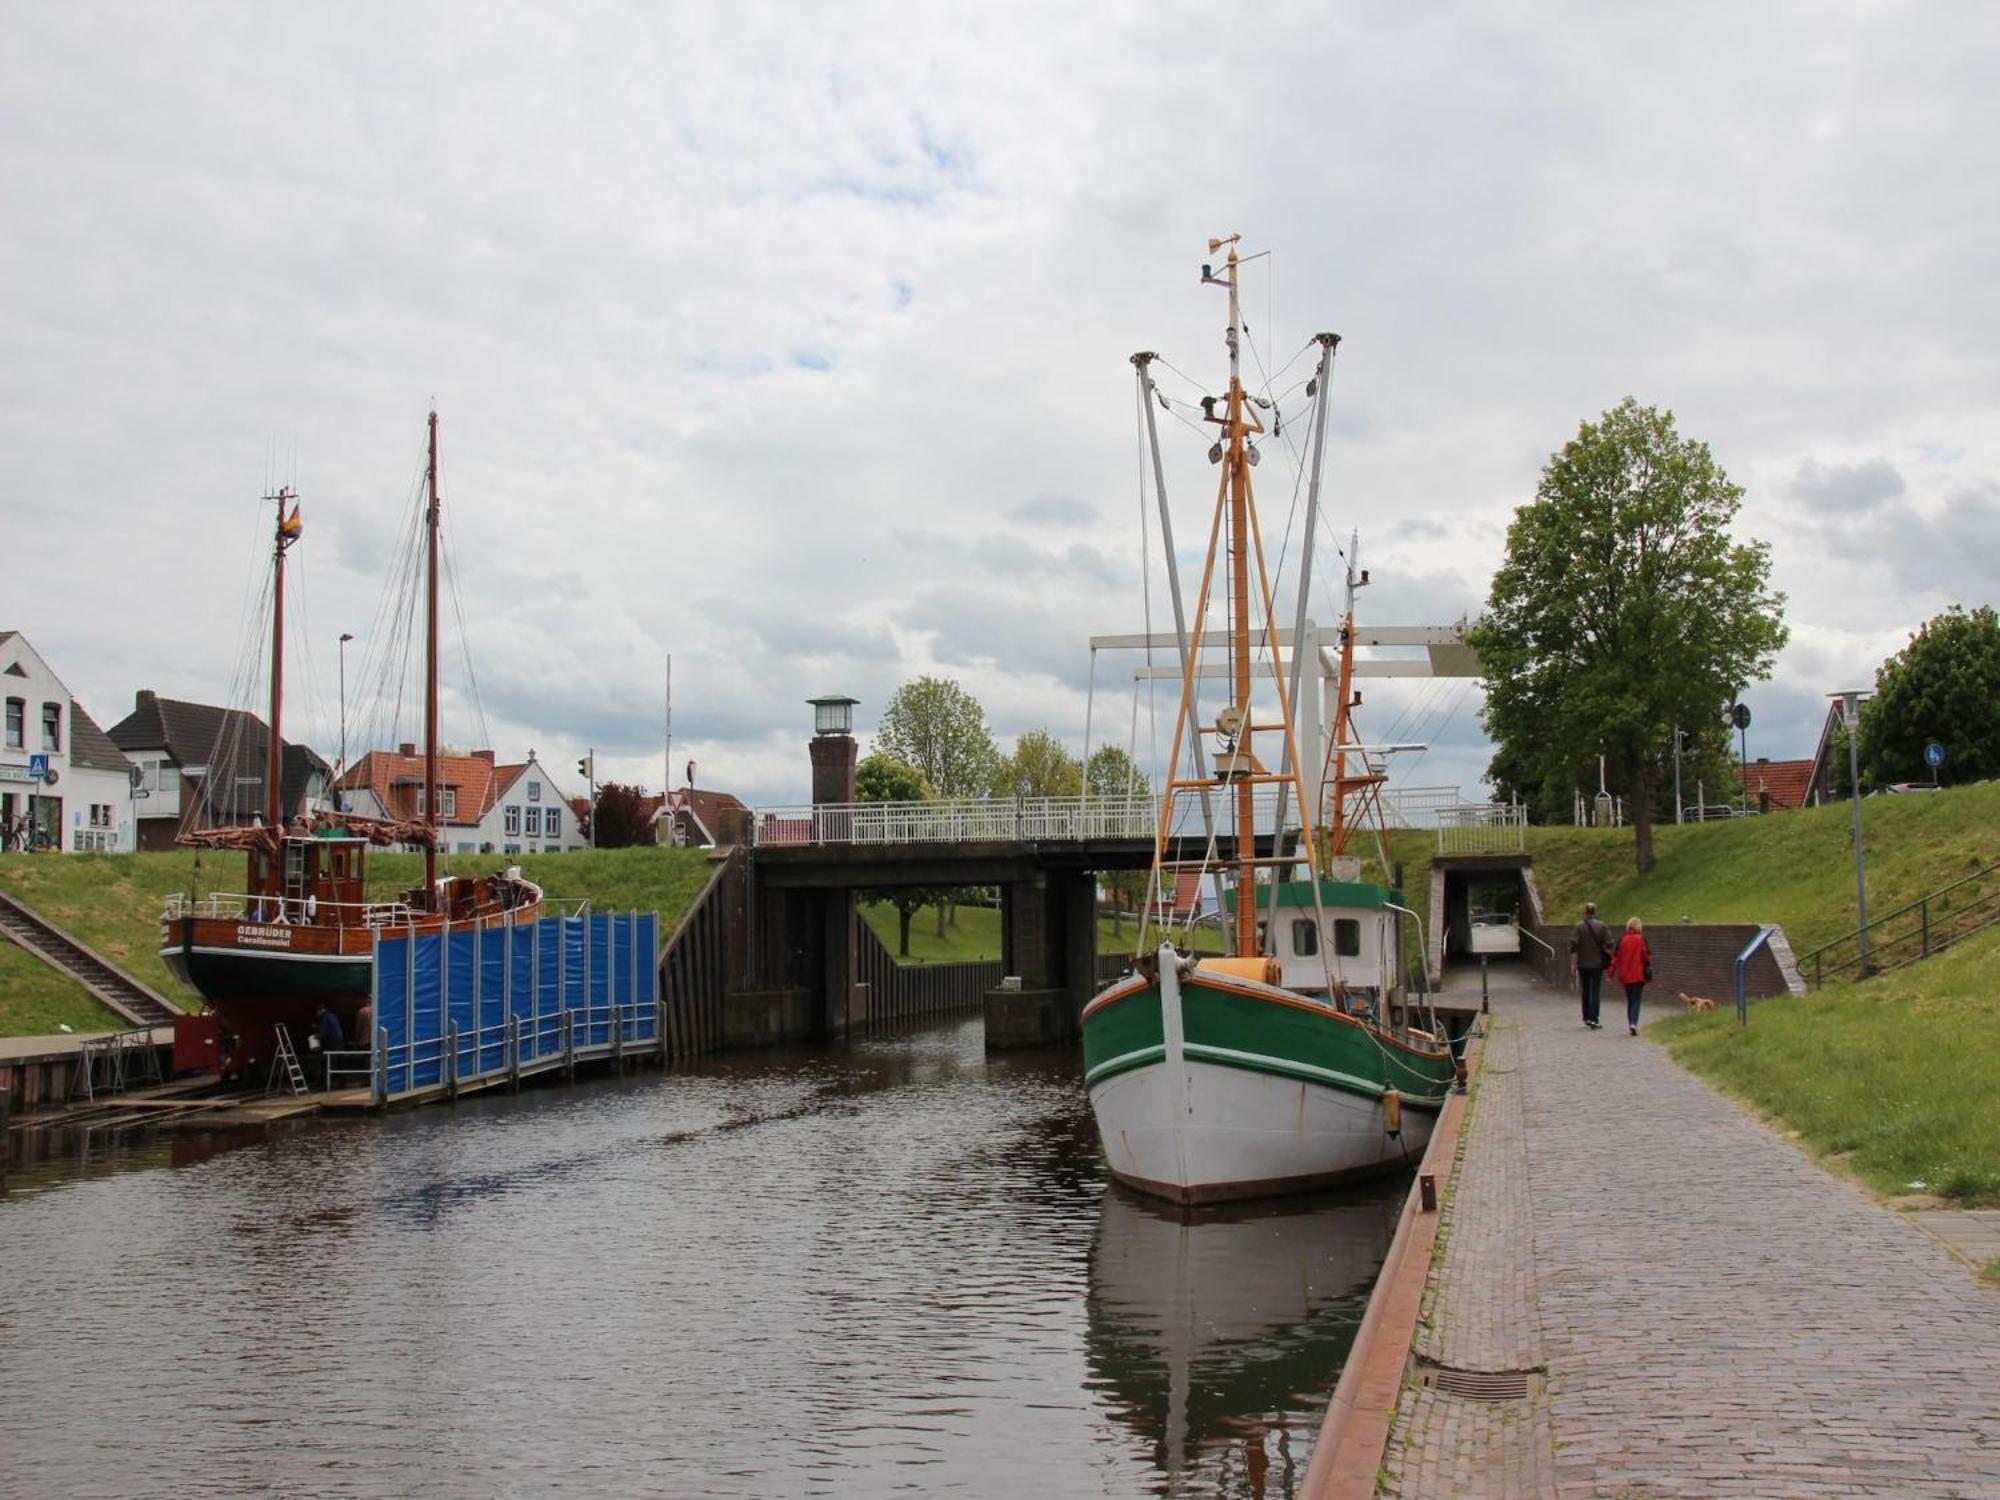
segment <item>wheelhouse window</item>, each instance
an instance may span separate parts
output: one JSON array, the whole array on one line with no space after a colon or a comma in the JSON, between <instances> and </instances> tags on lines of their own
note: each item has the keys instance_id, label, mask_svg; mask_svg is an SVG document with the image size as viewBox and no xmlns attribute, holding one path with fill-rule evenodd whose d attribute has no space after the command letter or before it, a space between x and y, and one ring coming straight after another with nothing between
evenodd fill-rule
<instances>
[{"instance_id":1,"label":"wheelhouse window","mask_svg":"<svg viewBox=\"0 0 2000 1500\"><path fill-rule=\"evenodd\" d=\"M57 752L61 750L61 704L46 701L42 706L42 749L46 752Z\"/></svg>"},{"instance_id":2,"label":"wheelhouse window","mask_svg":"<svg viewBox=\"0 0 2000 1500\"><path fill-rule=\"evenodd\" d=\"M1359 957L1361 950L1359 919L1347 918L1336 918L1334 923L1335 953L1341 957Z\"/></svg>"},{"instance_id":3,"label":"wheelhouse window","mask_svg":"<svg viewBox=\"0 0 2000 1500\"><path fill-rule=\"evenodd\" d=\"M1295 919L1292 924L1293 956L1304 957L1316 956L1319 948L1317 927L1313 919Z\"/></svg>"},{"instance_id":4,"label":"wheelhouse window","mask_svg":"<svg viewBox=\"0 0 2000 1500\"><path fill-rule=\"evenodd\" d=\"M8 697L5 702L5 743L7 748L22 749L25 743L25 700L17 697Z\"/></svg>"}]
</instances>

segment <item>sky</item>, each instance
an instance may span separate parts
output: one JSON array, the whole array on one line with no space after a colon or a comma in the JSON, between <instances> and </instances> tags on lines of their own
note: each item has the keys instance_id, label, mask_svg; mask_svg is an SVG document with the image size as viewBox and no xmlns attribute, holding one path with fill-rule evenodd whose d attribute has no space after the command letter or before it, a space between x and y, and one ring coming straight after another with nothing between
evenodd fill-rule
<instances>
[{"instance_id":1,"label":"sky","mask_svg":"<svg viewBox=\"0 0 2000 1500\"><path fill-rule=\"evenodd\" d=\"M1154 349L1176 400L1224 389L1223 297L1198 283L1209 237L1242 233L1251 375L1275 374L1322 328L1343 335L1329 396L1324 535L1361 534L1369 623L1444 624L1475 611L1548 455L1625 395L1669 409L1747 491L1738 531L1770 542L1792 634L1770 682L1749 686L1751 756L1809 756L1828 692L1862 685L1925 618L2000 597L2000 16L1980 4L1589 5L526 5L7 5L0 13L0 629L20 629L105 727L144 689L205 702L247 701L269 487L294 485L307 523L292 568L285 731L335 755L344 672L351 754L416 736L416 696L396 693L383 584L397 577L431 409L440 413L446 519L459 608L447 622L445 740L567 770L594 748L600 777L660 786L670 656L674 773L766 805L807 799L811 696L851 694L864 740L896 686L924 673L955 678L980 699L1002 746L1039 727L1083 748L1092 634L1137 630L1167 624L1128 356ZM1362 732L1431 745L1395 766L1399 783L1478 788L1487 759L1475 684L1370 684ZM1214 495L1204 436L1160 416L1178 542L1197 551ZM1257 476L1268 541L1296 562L1294 451L1274 440ZM1125 657L1100 662L1091 735L1147 746Z\"/></svg>"}]
</instances>

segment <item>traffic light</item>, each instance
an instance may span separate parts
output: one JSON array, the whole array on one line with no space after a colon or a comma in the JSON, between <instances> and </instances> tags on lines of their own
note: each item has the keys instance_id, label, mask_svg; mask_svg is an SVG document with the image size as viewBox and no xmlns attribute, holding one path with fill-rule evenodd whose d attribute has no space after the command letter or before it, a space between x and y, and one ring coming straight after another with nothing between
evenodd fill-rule
<instances>
[{"instance_id":1,"label":"traffic light","mask_svg":"<svg viewBox=\"0 0 2000 1500\"><path fill-rule=\"evenodd\" d=\"M594 751L581 758L577 762L579 774L594 785Z\"/></svg>"}]
</instances>

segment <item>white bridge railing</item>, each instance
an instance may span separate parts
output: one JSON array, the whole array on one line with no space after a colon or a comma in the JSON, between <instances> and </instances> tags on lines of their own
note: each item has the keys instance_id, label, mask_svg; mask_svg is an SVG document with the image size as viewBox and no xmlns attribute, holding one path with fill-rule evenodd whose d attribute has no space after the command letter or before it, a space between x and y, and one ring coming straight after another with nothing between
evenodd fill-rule
<instances>
[{"instance_id":1,"label":"white bridge railing","mask_svg":"<svg viewBox=\"0 0 2000 1500\"><path fill-rule=\"evenodd\" d=\"M1437 808L1437 853L1441 855L1525 852L1526 806L1501 803L1482 803Z\"/></svg>"},{"instance_id":2,"label":"white bridge railing","mask_svg":"<svg viewBox=\"0 0 2000 1500\"><path fill-rule=\"evenodd\" d=\"M1156 831L1160 805L1151 796L1006 798L831 804L757 809L753 818L754 842L760 846L1049 841L1077 841L1102 838L1151 839ZM1204 832L1198 799L1188 795L1176 803L1176 834L1199 838ZM1258 787L1252 827L1268 836L1276 819L1275 787ZM1234 797L1220 787L1212 797L1219 836L1229 837ZM1295 830L1299 825L1295 798L1287 806L1285 827Z\"/></svg>"}]
</instances>

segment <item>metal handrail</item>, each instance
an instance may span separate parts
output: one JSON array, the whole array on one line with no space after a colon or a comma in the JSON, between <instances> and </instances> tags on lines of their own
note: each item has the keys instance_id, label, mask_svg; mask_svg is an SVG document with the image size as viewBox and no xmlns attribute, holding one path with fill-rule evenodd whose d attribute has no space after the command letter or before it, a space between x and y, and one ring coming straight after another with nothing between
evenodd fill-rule
<instances>
[{"instance_id":1,"label":"metal handrail","mask_svg":"<svg viewBox=\"0 0 2000 1500\"><path fill-rule=\"evenodd\" d=\"M1735 958L1734 965L1734 975L1736 1006L1740 1025L1747 1025L1747 967L1751 958L1766 945L1778 930L1776 926L1765 924Z\"/></svg>"},{"instance_id":2,"label":"metal handrail","mask_svg":"<svg viewBox=\"0 0 2000 1500\"><path fill-rule=\"evenodd\" d=\"M1078 796L1074 797L949 799L913 802L867 802L758 808L751 821L753 843L764 846L1004 841L1060 841L1099 838L1152 838L1157 832L1161 804L1150 796ZM1253 818L1254 831L1268 834L1277 820L1278 800L1274 787L1259 787ZM1284 827L1289 830L1300 827L1296 807L1287 804Z\"/></svg>"},{"instance_id":3,"label":"metal handrail","mask_svg":"<svg viewBox=\"0 0 2000 1500\"><path fill-rule=\"evenodd\" d=\"M1964 925L1961 918L1989 906L2000 906L2000 891L1983 891L1975 901L1934 917L1933 904L1964 888L2000 873L2000 862L1977 870L1881 916L1801 956L1797 962L1802 975L1810 965L1813 988L1823 988L1829 976L1838 979L1849 970L1856 970L1860 977L1897 965L1880 962L1882 955L1915 941L1919 951L1899 962L1911 962L1925 957L2000 919L2000 908L1980 922ZM1917 928L1878 939L1877 932L1915 913ZM1845 945L1855 944L1855 955L1829 966L1826 955ZM1868 935L1870 950L1865 967L1858 947L1864 931Z\"/></svg>"}]
</instances>

